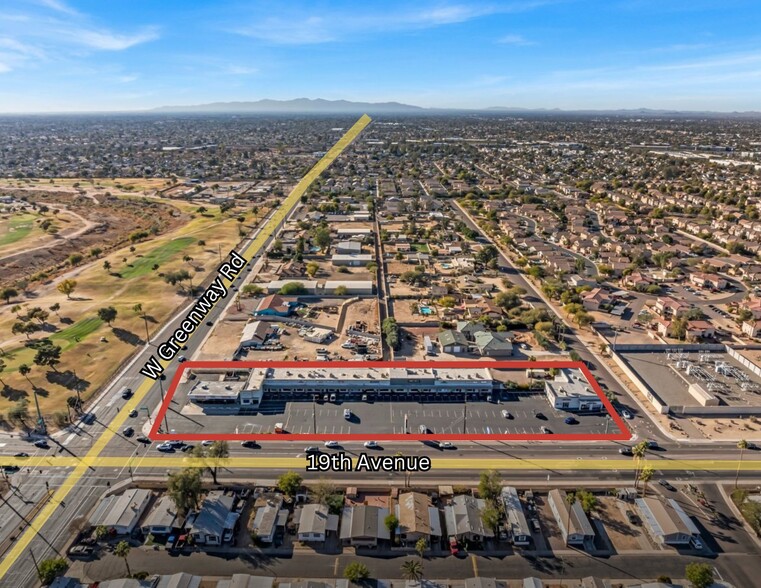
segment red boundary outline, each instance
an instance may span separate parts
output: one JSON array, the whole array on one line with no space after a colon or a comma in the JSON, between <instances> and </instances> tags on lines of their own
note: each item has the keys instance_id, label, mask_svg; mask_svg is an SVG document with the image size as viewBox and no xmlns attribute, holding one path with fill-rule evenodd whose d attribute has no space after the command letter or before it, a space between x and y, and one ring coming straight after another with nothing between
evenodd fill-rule
<instances>
[{"instance_id":1,"label":"red boundary outline","mask_svg":"<svg viewBox=\"0 0 761 588\"><path fill-rule=\"evenodd\" d=\"M263 361L188 361L180 364L171 382L149 435L154 441L175 440L190 441L213 440L238 441L250 440L267 441L365 441L369 439L380 441L418 441L431 440L472 441L625 441L632 437L621 416L617 413L584 363L571 361L497 361L493 362L467 361L358 362L340 361L323 362L319 361ZM511 370L558 368L573 368L581 371L596 393L619 430L619 433L597 434L456 434L445 435L431 434L401 434L397 433L379 434L276 434L272 433L248 434L159 433L158 429L180 382L183 372L187 369L242 369L265 368L315 368L320 369L378 367L385 368L398 367L421 368L459 368L463 369L488 368Z\"/></svg>"}]
</instances>

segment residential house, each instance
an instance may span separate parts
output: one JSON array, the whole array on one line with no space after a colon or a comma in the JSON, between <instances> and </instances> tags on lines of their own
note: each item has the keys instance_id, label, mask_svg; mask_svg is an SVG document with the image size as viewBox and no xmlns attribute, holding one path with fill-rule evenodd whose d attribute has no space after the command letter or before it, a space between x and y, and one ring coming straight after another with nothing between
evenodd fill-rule
<instances>
[{"instance_id":1,"label":"residential house","mask_svg":"<svg viewBox=\"0 0 761 588\"><path fill-rule=\"evenodd\" d=\"M437 338L442 352L452 354L464 353L468 351L468 341L466 337L458 331L449 329L439 332Z\"/></svg>"},{"instance_id":2,"label":"residential house","mask_svg":"<svg viewBox=\"0 0 761 588\"><path fill-rule=\"evenodd\" d=\"M658 297L654 307L656 312L662 316L667 317L678 317L684 315L691 307L687 304L670 297L666 296L664 297Z\"/></svg>"},{"instance_id":3,"label":"residential house","mask_svg":"<svg viewBox=\"0 0 761 588\"><path fill-rule=\"evenodd\" d=\"M288 317L294 314L295 310L303 304L295 301L286 301L281 295L273 294L262 299L257 308L253 313L256 316L273 316Z\"/></svg>"},{"instance_id":4,"label":"residential house","mask_svg":"<svg viewBox=\"0 0 761 588\"><path fill-rule=\"evenodd\" d=\"M484 524L480 515L486 506L485 500L468 495L456 495L451 503L444 507L444 513L447 532L448 536L454 536L459 540L479 541L485 538L494 537L494 531Z\"/></svg>"},{"instance_id":5,"label":"residential house","mask_svg":"<svg viewBox=\"0 0 761 588\"><path fill-rule=\"evenodd\" d=\"M742 327L742 332L749 337L757 337L761 336L761 320L752 320L743 322Z\"/></svg>"},{"instance_id":6,"label":"residential house","mask_svg":"<svg viewBox=\"0 0 761 588\"><path fill-rule=\"evenodd\" d=\"M237 497L231 494L226 494L220 491L211 491L207 495L198 511L191 514L188 518L186 525L189 529L189 535L195 544L213 546L222 544L226 536L231 537L234 530L237 526L239 514L233 510L237 502Z\"/></svg>"},{"instance_id":7,"label":"residential house","mask_svg":"<svg viewBox=\"0 0 761 588\"><path fill-rule=\"evenodd\" d=\"M275 581L273 577L253 576L246 574L234 574L229 578L222 579L217 582L216 588L273 588ZM281 582L279 585L284 586Z\"/></svg>"},{"instance_id":8,"label":"residential house","mask_svg":"<svg viewBox=\"0 0 761 588\"><path fill-rule=\"evenodd\" d=\"M483 331L474 333L474 343L477 350L480 355L486 357L507 357L513 355L513 344L514 334L505 332L496 332Z\"/></svg>"},{"instance_id":9,"label":"residential house","mask_svg":"<svg viewBox=\"0 0 761 588\"><path fill-rule=\"evenodd\" d=\"M173 574L160 576L157 583L155 584L155 588L198 588L201 586L202 578L201 576L194 575L187 573L181 572Z\"/></svg>"},{"instance_id":10,"label":"residential house","mask_svg":"<svg viewBox=\"0 0 761 588\"><path fill-rule=\"evenodd\" d=\"M327 506L322 504L315 504L303 505L299 510L298 517L298 529L297 527L298 540L302 542L324 542L329 532L336 532L338 529L338 516L330 514Z\"/></svg>"},{"instance_id":11,"label":"residential house","mask_svg":"<svg viewBox=\"0 0 761 588\"><path fill-rule=\"evenodd\" d=\"M530 544L531 540L531 531L528 524L516 489L511 486L503 486L501 493L501 500L505 510L506 520L505 526L507 531L508 537L512 544L518 546L526 546Z\"/></svg>"},{"instance_id":12,"label":"residential house","mask_svg":"<svg viewBox=\"0 0 761 588\"><path fill-rule=\"evenodd\" d=\"M587 548L593 545L595 533L591 524L579 501L575 501L570 506L566 499L566 492L558 489L551 489L548 495L548 501L551 509L561 531L562 536L565 542L570 545L581 545Z\"/></svg>"},{"instance_id":13,"label":"residential house","mask_svg":"<svg viewBox=\"0 0 761 588\"><path fill-rule=\"evenodd\" d=\"M441 523L438 508L434 507L429 496L418 492L407 492L399 495L395 508L395 513L399 523L397 531L401 539L409 545L413 544L422 537L429 542L437 541L442 535Z\"/></svg>"},{"instance_id":14,"label":"residential house","mask_svg":"<svg viewBox=\"0 0 761 588\"><path fill-rule=\"evenodd\" d=\"M296 283L302 287L304 293L309 294L316 294L318 286L318 282L315 280L293 279L281 279L268 282L264 287L268 294L278 294L287 284Z\"/></svg>"},{"instance_id":15,"label":"residential house","mask_svg":"<svg viewBox=\"0 0 761 588\"><path fill-rule=\"evenodd\" d=\"M590 311L599 311L603 307L611 304L613 302L605 291L598 287L581 294L582 304L585 310Z\"/></svg>"},{"instance_id":16,"label":"residential house","mask_svg":"<svg viewBox=\"0 0 761 588\"><path fill-rule=\"evenodd\" d=\"M284 528L287 521L288 511L281 508L283 504L283 498L281 494L270 494L257 498L254 505L255 515L253 519L249 524L251 534L257 541L268 544L273 542L278 528Z\"/></svg>"},{"instance_id":17,"label":"residential house","mask_svg":"<svg viewBox=\"0 0 761 588\"><path fill-rule=\"evenodd\" d=\"M332 265L336 266L359 267L365 266L373 261L373 254L341 254L337 253L332 255L331 260Z\"/></svg>"},{"instance_id":18,"label":"residential house","mask_svg":"<svg viewBox=\"0 0 761 588\"><path fill-rule=\"evenodd\" d=\"M184 526L182 517L179 516L173 501L169 495L164 495L156 503L152 509L142 522L141 529L144 535L169 535L180 529Z\"/></svg>"},{"instance_id":19,"label":"residential house","mask_svg":"<svg viewBox=\"0 0 761 588\"><path fill-rule=\"evenodd\" d=\"M373 547L377 546L379 541L388 541L390 537L389 529L385 526L385 519L389 513L389 509L372 505L344 506L341 520L340 539L346 544L354 546Z\"/></svg>"},{"instance_id":20,"label":"residential house","mask_svg":"<svg viewBox=\"0 0 761 588\"><path fill-rule=\"evenodd\" d=\"M136 526L140 518L147 508L151 498L151 491L146 489L130 489L119 495L107 496L100 501L89 521L92 527L105 526L109 531L118 535L130 534Z\"/></svg>"},{"instance_id":21,"label":"residential house","mask_svg":"<svg viewBox=\"0 0 761 588\"><path fill-rule=\"evenodd\" d=\"M665 501L655 498L639 498L635 501L653 537L660 543L667 545L688 545L694 537L699 537L699 531L694 523L675 500L669 499Z\"/></svg>"}]
</instances>

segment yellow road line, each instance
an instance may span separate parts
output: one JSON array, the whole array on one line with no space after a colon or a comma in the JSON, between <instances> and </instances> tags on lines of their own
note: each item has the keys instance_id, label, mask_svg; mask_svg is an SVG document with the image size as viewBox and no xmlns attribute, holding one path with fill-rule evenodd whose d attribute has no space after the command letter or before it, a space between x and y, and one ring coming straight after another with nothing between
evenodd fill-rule
<instances>
[{"instance_id":1,"label":"yellow road line","mask_svg":"<svg viewBox=\"0 0 761 588\"><path fill-rule=\"evenodd\" d=\"M17 541L12 549L0 564L0 578L4 577L21 554L26 550L33 539L51 516L55 513L59 503L64 500L70 491L87 471L90 462L100 454L124 423L132 409L137 407L155 382L146 377L130 399L115 417L93 445L85 457L76 466L69 476L57 490L51 500ZM300 181L242 255L249 261L261 248L280 222L284 220L296 205L309 186L341 153L360 133L371 121L369 116L363 115ZM161 366L165 367L170 362L163 362ZM120 458L123 465L125 458Z\"/></svg>"},{"instance_id":2,"label":"yellow road line","mask_svg":"<svg viewBox=\"0 0 761 588\"><path fill-rule=\"evenodd\" d=\"M180 456L141 455L131 456L87 456L83 457L50 457L45 464L34 465L43 470L48 467L121 468L132 466L133 471L138 468L158 468L217 467L231 469L304 469L308 461L302 457L282 457L270 456L232 457L218 460ZM601 471L620 470L634 470L638 468L636 460L575 459L526 459L494 458L441 458L432 460L432 470L461 470L480 471L485 469L526 471L535 470L597 470ZM736 471L739 465L742 472L758 471L761 475L761 461L743 460L681 459L671 459L660 461L649 461L649 465L658 470Z\"/></svg>"}]
</instances>

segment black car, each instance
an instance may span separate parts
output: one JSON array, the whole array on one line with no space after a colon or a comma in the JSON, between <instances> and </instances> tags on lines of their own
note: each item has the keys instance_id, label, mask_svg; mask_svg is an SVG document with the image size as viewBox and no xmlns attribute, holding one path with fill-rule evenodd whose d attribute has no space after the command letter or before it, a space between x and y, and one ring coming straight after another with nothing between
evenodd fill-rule
<instances>
[{"instance_id":1,"label":"black car","mask_svg":"<svg viewBox=\"0 0 761 588\"><path fill-rule=\"evenodd\" d=\"M20 453L16 453L14 457L21 458L28 458L29 456L29 454L24 452L18 452Z\"/></svg>"},{"instance_id":2,"label":"black car","mask_svg":"<svg viewBox=\"0 0 761 588\"><path fill-rule=\"evenodd\" d=\"M251 440L248 440L241 442L241 446L247 448L258 448L259 446L256 441Z\"/></svg>"},{"instance_id":3,"label":"black car","mask_svg":"<svg viewBox=\"0 0 761 588\"><path fill-rule=\"evenodd\" d=\"M206 326L213 326L213 322L211 321L207 321L206 324Z\"/></svg>"},{"instance_id":4,"label":"black car","mask_svg":"<svg viewBox=\"0 0 761 588\"><path fill-rule=\"evenodd\" d=\"M543 420L547 420L547 417L541 412L535 412L534 415L537 419Z\"/></svg>"},{"instance_id":5,"label":"black car","mask_svg":"<svg viewBox=\"0 0 761 588\"><path fill-rule=\"evenodd\" d=\"M34 446L43 449L49 449L50 447L47 441L43 439L41 439L34 442Z\"/></svg>"},{"instance_id":6,"label":"black car","mask_svg":"<svg viewBox=\"0 0 761 588\"><path fill-rule=\"evenodd\" d=\"M142 436L138 436L135 440L141 443L148 444L152 443L151 442L151 441L148 437Z\"/></svg>"},{"instance_id":7,"label":"black car","mask_svg":"<svg viewBox=\"0 0 761 588\"><path fill-rule=\"evenodd\" d=\"M658 483L665 488L670 491L676 491L676 488L672 485L666 480L664 479L659 479Z\"/></svg>"},{"instance_id":8,"label":"black car","mask_svg":"<svg viewBox=\"0 0 761 588\"><path fill-rule=\"evenodd\" d=\"M122 391L121 396L124 399L129 399L132 395L132 391L130 388L126 388Z\"/></svg>"},{"instance_id":9,"label":"black car","mask_svg":"<svg viewBox=\"0 0 761 588\"><path fill-rule=\"evenodd\" d=\"M20 467L15 465L4 465L3 467L2 465L2 470L7 474L11 474L16 472L20 470Z\"/></svg>"},{"instance_id":10,"label":"black car","mask_svg":"<svg viewBox=\"0 0 761 588\"><path fill-rule=\"evenodd\" d=\"M125 427L127 428L123 429L122 434L126 437L132 437L134 434L134 428L132 427Z\"/></svg>"}]
</instances>

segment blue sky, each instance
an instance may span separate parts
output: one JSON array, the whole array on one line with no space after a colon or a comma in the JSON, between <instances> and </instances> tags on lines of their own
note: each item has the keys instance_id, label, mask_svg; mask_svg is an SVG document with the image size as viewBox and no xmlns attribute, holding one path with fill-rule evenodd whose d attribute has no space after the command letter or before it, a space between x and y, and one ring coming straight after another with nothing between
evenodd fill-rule
<instances>
[{"instance_id":1,"label":"blue sky","mask_svg":"<svg viewBox=\"0 0 761 588\"><path fill-rule=\"evenodd\" d=\"M497 106L548 108L662 108L761 111L761 3L756 0L508 0L500 2L462 2L455 0L377 1L109 0L2 0L0 11L0 112L115 110L143 109L155 106L269 98L286 99L300 97L378 101L394 100L423 106L475 108Z\"/></svg>"}]
</instances>

